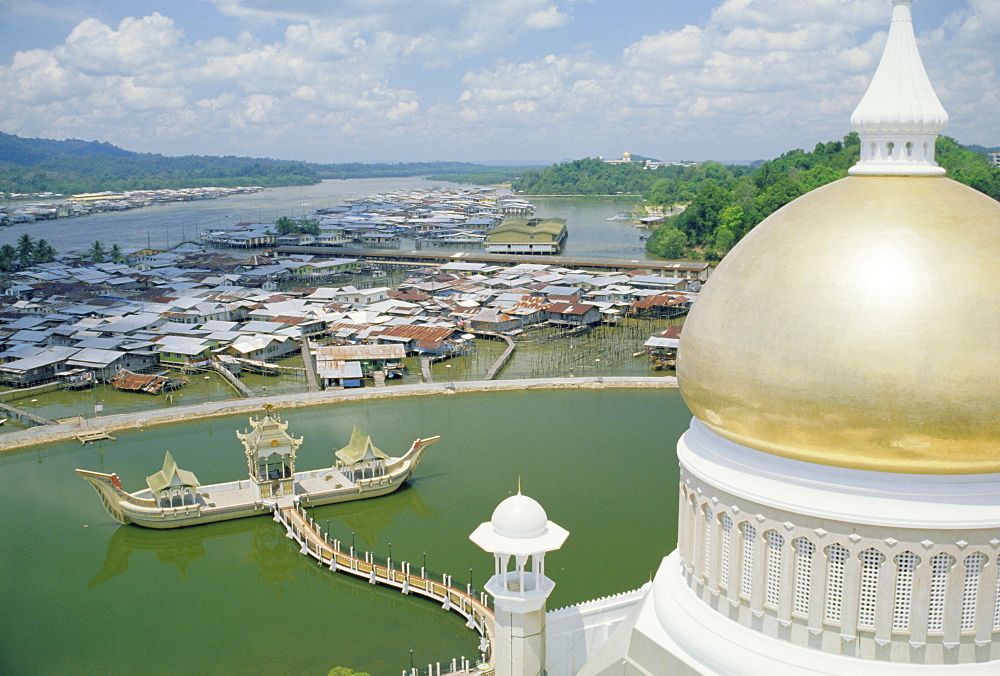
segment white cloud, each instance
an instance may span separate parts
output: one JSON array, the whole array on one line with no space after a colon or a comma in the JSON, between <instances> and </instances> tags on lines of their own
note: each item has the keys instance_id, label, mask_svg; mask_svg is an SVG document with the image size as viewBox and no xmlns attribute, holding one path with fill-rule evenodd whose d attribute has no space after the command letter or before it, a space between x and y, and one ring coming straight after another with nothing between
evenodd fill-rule
<instances>
[{"instance_id":1,"label":"white cloud","mask_svg":"<svg viewBox=\"0 0 1000 676\"><path fill-rule=\"evenodd\" d=\"M265 155L328 161L449 158L494 159L583 156L627 148L664 157L733 159L771 156L790 147L836 138L848 130L848 118L875 68L887 27L888 3L858 0L721 0L704 24L648 32L610 58L582 48L552 49L549 55L519 57L516 47L539 49L540 30L565 31L580 0L291 0L213 0L222 11L241 20L244 30L233 36L191 41L176 20L157 13L108 25L92 18L81 21L56 47L18 52L0 68L0 130L31 136L97 138L138 150ZM1000 1L968 0L958 10L920 35L927 67L954 122L949 132L964 141L990 143L998 100L997 74L1000 57L991 47L1000 35ZM428 93L427 79L443 81L434 94Z\"/></svg>"},{"instance_id":2,"label":"white cloud","mask_svg":"<svg viewBox=\"0 0 1000 676\"><path fill-rule=\"evenodd\" d=\"M387 48L391 45L397 53L421 59L430 65L441 65L459 57L487 52L509 44L524 31L556 28L567 23L571 16L550 0L340 0L333 2L322 0L212 0L221 13L262 23L284 23L337 25L369 41L375 36Z\"/></svg>"},{"instance_id":3,"label":"white cloud","mask_svg":"<svg viewBox=\"0 0 1000 676\"><path fill-rule=\"evenodd\" d=\"M155 67L159 56L176 48L182 37L182 32L176 28L172 20L159 14L155 13L142 19L128 18L121 21L117 31L95 19L88 19L77 25L69 35L60 51L62 58L77 65L81 72L97 75L134 73L138 69Z\"/></svg>"},{"instance_id":4,"label":"white cloud","mask_svg":"<svg viewBox=\"0 0 1000 676\"><path fill-rule=\"evenodd\" d=\"M725 0L713 11L711 23L723 31L749 26L779 31L794 30L796 25L827 25L833 30L845 26L887 25L888 3L865 0L810 0L806 3L799 0Z\"/></svg>"},{"instance_id":5,"label":"white cloud","mask_svg":"<svg viewBox=\"0 0 1000 676\"><path fill-rule=\"evenodd\" d=\"M873 71L878 44L857 45L858 37L867 26L855 2L819 2L806 8L788 0L729 0L718 7L707 24L646 35L624 50L618 63L599 63L591 56L549 57L528 63L502 65L468 75L460 104L477 109L478 117L513 110L588 128L580 135L611 140L616 125L624 137L630 128L643 129L647 144L668 150L671 137L681 134L689 139L689 150L725 134L737 143L757 143L762 135L791 136L806 126L817 139L842 133L847 124L851 102L860 96L860 79ZM815 110L818 101L827 107L835 100L844 112L837 119L825 119ZM873 24L885 25L884 10Z\"/></svg>"},{"instance_id":6,"label":"white cloud","mask_svg":"<svg viewBox=\"0 0 1000 676\"><path fill-rule=\"evenodd\" d=\"M558 27L567 23L570 19L569 15L560 12L558 8L553 5L543 10L529 14L524 24L529 28L536 30L541 30Z\"/></svg>"},{"instance_id":7,"label":"white cloud","mask_svg":"<svg viewBox=\"0 0 1000 676\"><path fill-rule=\"evenodd\" d=\"M0 101L0 114L8 131L46 136L100 136L133 148L139 140L145 148L151 139L182 131L186 138L200 132L214 152L223 152L227 144L235 144L243 152L253 152L254 142L247 129L268 137L280 133L296 135L295 126L305 119L317 119L316 112L342 111L337 127L372 127L367 118L403 121L420 110L411 90L390 87L385 71L393 56L380 51L377 38L372 45L341 27L314 23L289 25L282 40L264 44L245 32L234 40L218 39L189 43L170 19L155 14L141 19L125 19L116 29L91 18L76 26L63 44L53 49L17 53L9 66L0 66L0 87L15 94Z\"/></svg>"},{"instance_id":8,"label":"white cloud","mask_svg":"<svg viewBox=\"0 0 1000 676\"><path fill-rule=\"evenodd\" d=\"M690 26L646 35L625 49L618 63L597 63L584 54L572 58L580 68L555 67L546 59L516 64L506 63L468 75L460 105L476 110L472 118L486 119L522 102L533 101L533 119L574 121L577 136L614 143L616 133L624 146L654 148L668 156L674 151L690 158L720 153L718 138L731 139L723 157L767 157L790 147L836 138L849 130L849 114L859 100L878 61L888 22L888 4L864 0L728 0L720 4L704 26ZM983 46L995 43L1000 27L1000 1L973 0L963 11L949 19L935 41L933 58L926 60L943 98L958 100L967 125L953 125L952 134L960 131L972 143L996 119L998 53ZM583 109L594 112L589 123L580 119Z\"/></svg>"}]
</instances>

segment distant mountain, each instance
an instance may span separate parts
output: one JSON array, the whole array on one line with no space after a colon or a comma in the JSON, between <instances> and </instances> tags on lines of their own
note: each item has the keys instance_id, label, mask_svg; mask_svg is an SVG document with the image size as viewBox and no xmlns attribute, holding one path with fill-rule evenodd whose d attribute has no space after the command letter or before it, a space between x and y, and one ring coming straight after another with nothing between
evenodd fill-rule
<instances>
[{"instance_id":1,"label":"distant mountain","mask_svg":"<svg viewBox=\"0 0 1000 676\"><path fill-rule=\"evenodd\" d=\"M484 175L497 168L467 163L451 162L318 164L295 161L229 156L191 156L169 157L158 154L130 152L108 143L73 140L62 141L20 137L0 132L0 193L29 193L49 191L66 194L109 190L118 191L124 190L203 187L209 186L228 187L253 185L267 187L315 184L324 179L419 176L432 174L458 176Z\"/></svg>"},{"instance_id":2,"label":"distant mountain","mask_svg":"<svg viewBox=\"0 0 1000 676\"><path fill-rule=\"evenodd\" d=\"M90 156L113 157L132 157L140 154L124 150L107 142L86 141L71 139L62 141L36 138L24 138L0 132L0 161L21 166L34 166L46 160L62 157L81 157Z\"/></svg>"},{"instance_id":3,"label":"distant mountain","mask_svg":"<svg viewBox=\"0 0 1000 676\"><path fill-rule=\"evenodd\" d=\"M969 151L981 154L986 155L997 152L1000 152L1000 147L989 148L976 144L962 146Z\"/></svg>"}]
</instances>

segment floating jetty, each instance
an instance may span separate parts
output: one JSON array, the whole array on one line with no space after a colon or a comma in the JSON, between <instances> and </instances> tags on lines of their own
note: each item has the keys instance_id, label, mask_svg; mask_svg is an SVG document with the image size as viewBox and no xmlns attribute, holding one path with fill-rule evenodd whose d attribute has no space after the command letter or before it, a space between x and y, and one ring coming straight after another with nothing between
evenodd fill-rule
<instances>
[{"instance_id":1,"label":"floating jetty","mask_svg":"<svg viewBox=\"0 0 1000 676\"><path fill-rule=\"evenodd\" d=\"M112 441L116 439L103 431L93 431L91 432L84 432L76 434L76 439L82 444L95 441L107 439Z\"/></svg>"},{"instance_id":2,"label":"floating jetty","mask_svg":"<svg viewBox=\"0 0 1000 676\"><path fill-rule=\"evenodd\" d=\"M193 473L179 468L168 451L161 471L147 477L147 489L131 493L124 492L118 475L76 469L77 473L93 485L111 516L119 522L153 528L174 528L265 514L293 505L317 506L385 495L398 489L414 472L426 447L439 440L439 436L415 440L403 456L390 457L373 445L369 436L355 429L349 444L336 452L336 462L332 467L302 472L295 472L296 451L303 440L287 433L288 423L281 420L268 404L263 417L250 419L250 430L236 433L245 448L249 479L202 486Z\"/></svg>"}]
</instances>

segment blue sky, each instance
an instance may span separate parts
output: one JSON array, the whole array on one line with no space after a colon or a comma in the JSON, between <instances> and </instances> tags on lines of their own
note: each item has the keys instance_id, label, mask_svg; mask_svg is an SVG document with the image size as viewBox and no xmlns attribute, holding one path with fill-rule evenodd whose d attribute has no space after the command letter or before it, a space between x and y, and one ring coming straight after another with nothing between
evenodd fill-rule
<instances>
[{"instance_id":1,"label":"blue sky","mask_svg":"<svg viewBox=\"0 0 1000 676\"><path fill-rule=\"evenodd\" d=\"M849 131L849 117L875 69L892 10L887 0L151 0L0 0L0 131L26 136L107 141L131 150L171 154L233 154L326 162L452 160L483 162L551 162L587 156L618 156L624 151L665 159L752 160L837 138ZM1000 144L996 130L1000 100L1000 0L914 0L914 19L925 63L952 121L947 133L966 143Z\"/></svg>"}]
</instances>

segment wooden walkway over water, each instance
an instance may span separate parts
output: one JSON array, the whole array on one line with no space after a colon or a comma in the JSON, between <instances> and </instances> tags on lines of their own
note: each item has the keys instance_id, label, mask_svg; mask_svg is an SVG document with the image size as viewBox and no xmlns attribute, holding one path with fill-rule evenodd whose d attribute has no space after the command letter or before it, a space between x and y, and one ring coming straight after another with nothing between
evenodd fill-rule
<instances>
[{"instance_id":1,"label":"wooden walkway over water","mask_svg":"<svg viewBox=\"0 0 1000 676\"><path fill-rule=\"evenodd\" d=\"M305 369L307 388L310 393L320 391L317 381L312 354L312 349L308 336L302 336L301 353Z\"/></svg>"},{"instance_id":2,"label":"wooden walkway over water","mask_svg":"<svg viewBox=\"0 0 1000 676\"><path fill-rule=\"evenodd\" d=\"M59 424L58 422L45 418L34 413L5 403L0 402L0 413L6 417L21 423L25 423L32 426L55 426Z\"/></svg>"},{"instance_id":3,"label":"wooden walkway over water","mask_svg":"<svg viewBox=\"0 0 1000 676\"><path fill-rule=\"evenodd\" d=\"M241 397L248 398L257 396L223 364L213 358L210 366L227 381Z\"/></svg>"},{"instance_id":4,"label":"wooden walkway over water","mask_svg":"<svg viewBox=\"0 0 1000 676\"><path fill-rule=\"evenodd\" d=\"M494 379L499 371L503 368L512 356L516 348L515 341L509 336L503 334L488 332L475 332L478 336L494 339L502 339L507 345L505 350L488 371L484 379L488 381Z\"/></svg>"},{"instance_id":5,"label":"wooden walkway over water","mask_svg":"<svg viewBox=\"0 0 1000 676\"><path fill-rule=\"evenodd\" d=\"M503 368L512 356L516 348L515 341L511 337L504 334L486 331L474 331L470 332L477 337L495 340L503 340L507 345L506 349L487 371L484 380L488 381L494 379L499 371ZM423 381L428 383L433 382L431 367L434 361L439 361L448 358L454 355L446 355L432 356L422 355L420 359L421 370Z\"/></svg>"},{"instance_id":6,"label":"wooden walkway over water","mask_svg":"<svg viewBox=\"0 0 1000 676\"><path fill-rule=\"evenodd\" d=\"M323 533L315 522L297 502L292 506L274 507L274 520L286 527L286 536L300 544L300 553L311 557L331 571L347 573L366 580L371 584L380 584L394 588L408 595L413 594L427 598L441 605L444 610L456 612L467 620L467 627L478 632L484 640L486 659L492 657L494 640L494 614L488 604L488 596L481 592L477 595L468 583L464 591L452 586L452 576L445 574L440 581L429 579L426 569L420 568L419 575L413 573L409 562L394 562L390 557L382 566L371 552L357 552L352 545L346 553L338 539L329 539L329 533ZM494 676L494 669L479 670L463 656L444 664L428 664L426 671L413 669L414 676L418 673L439 676L475 673L485 676ZM409 676L411 670L403 670L403 676Z\"/></svg>"},{"instance_id":7,"label":"wooden walkway over water","mask_svg":"<svg viewBox=\"0 0 1000 676\"><path fill-rule=\"evenodd\" d=\"M85 444L89 442L97 441L106 439L111 440L115 440L116 438L108 434L102 430L98 430L94 431L90 431L78 433L75 438L82 444Z\"/></svg>"},{"instance_id":8,"label":"wooden walkway over water","mask_svg":"<svg viewBox=\"0 0 1000 676\"><path fill-rule=\"evenodd\" d=\"M524 263L553 265L570 268L602 272L618 272L634 270L641 270L648 274L682 277L706 281L713 270L709 263L686 261L659 261L644 259L625 259L543 255L537 254L514 255L463 251L452 253L445 252L359 249L321 246L309 246L279 246L274 249L279 254L302 254L349 257L389 266L423 266L462 262L484 263L488 265L513 266Z\"/></svg>"}]
</instances>

